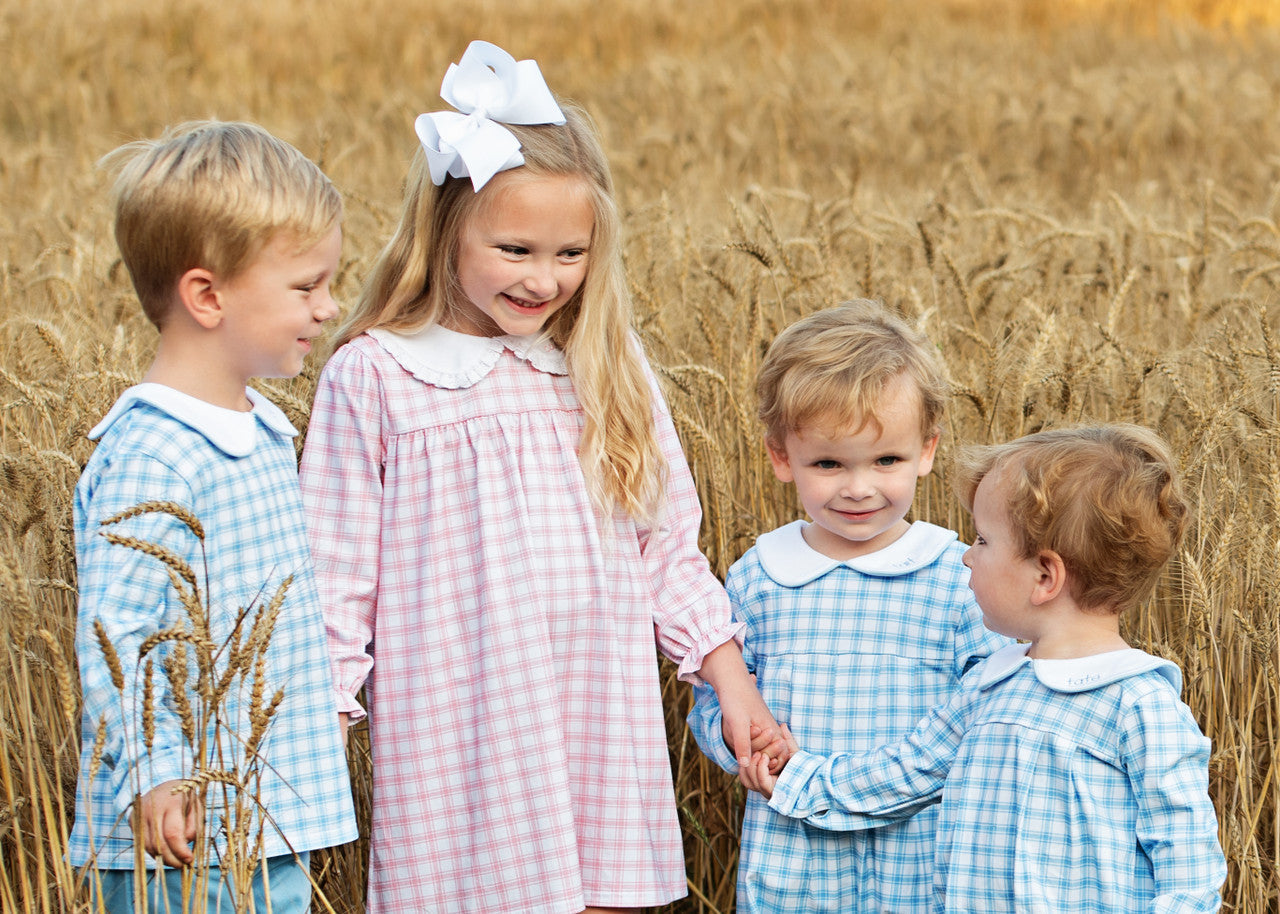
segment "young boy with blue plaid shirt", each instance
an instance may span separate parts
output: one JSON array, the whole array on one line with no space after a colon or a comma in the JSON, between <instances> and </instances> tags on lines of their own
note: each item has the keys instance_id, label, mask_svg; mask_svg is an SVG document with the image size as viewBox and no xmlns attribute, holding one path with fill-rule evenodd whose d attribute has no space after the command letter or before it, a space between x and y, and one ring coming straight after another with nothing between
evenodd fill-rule
<instances>
[{"instance_id":1,"label":"young boy with blue plaid shirt","mask_svg":"<svg viewBox=\"0 0 1280 914\"><path fill-rule=\"evenodd\" d=\"M247 385L250 378L296 376L324 322L338 313L329 291L341 251L341 197L320 170L297 150L252 124L210 122L186 125L155 141L132 144L117 152L125 160L115 186L117 241L147 317L160 329L156 355L142 383L127 389L89 436L100 441L77 484L74 507L79 595L77 650L84 699L82 759L68 860L84 869L91 892L107 911L231 909L241 903L228 868L240 853L241 873L252 872L256 910L304 911L311 901L308 851L352 840L357 833L321 615L307 544L296 472L295 430L280 410ZM192 679L200 650L215 658L216 672L201 692ZM201 705L219 683L228 687L219 708L205 720ZM205 608L184 604L178 590L199 584ZM227 830L247 822L238 851L228 848ZM278 615L254 620L279 595ZM235 793L248 785L253 791L236 810ZM229 772L243 781L232 788L217 778ZM244 669L227 669L233 655Z\"/></svg>"},{"instance_id":2,"label":"young boy with blue plaid shirt","mask_svg":"<svg viewBox=\"0 0 1280 914\"><path fill-rule=\"evenodd\" d=\"M985 629L969 588L956 533L931 524L906 521L918 480L931 471L948 389L936 350L925 337L876 302L854 301L810 315L785 329L771 345L759 372L758 391L768 453L779 479L793 483L808 517L763 535L731 569L726 584L738 620L746 623L744 656L771 711L806 745L828 753L861 752L902 737L929 708L951 696L968 668L1008 642ZM752 793L744 810L736 908L741 912L927 911L931 905L935 815L931 810L878 831L834 832L782 816ZM723 740L714 692L701 688L688 723L704 752L732 774L739 766Z\"/></svg>"},{"instance_id":3,"label":"young boy with blue plaid shirt","mask_svg":"<svg viewBox=\"0 0 1280 914\"><path fill-rule=\"evenodd\" d=\"M1182 676L1175 664L1129 647L1119 633L1119 614L1146 599L1181 538L1187 510L1168 448L1156 434L1135 425L1045 431L1004 445L971 449L962 459L958 475L961 498L972 512L977 536L964 558L988 627L1024 641L998 652L970 673L953 699L937 708L904 740L866 755L798 752L775 780L767 760L755 759L742 780L770 799L770 808L817 828L876 829L941 799L936 845L935 910L1099 914L1218 911L1226 869L1207 786L1210 744L1179 697Z\"/></svg>"}]
</instances>

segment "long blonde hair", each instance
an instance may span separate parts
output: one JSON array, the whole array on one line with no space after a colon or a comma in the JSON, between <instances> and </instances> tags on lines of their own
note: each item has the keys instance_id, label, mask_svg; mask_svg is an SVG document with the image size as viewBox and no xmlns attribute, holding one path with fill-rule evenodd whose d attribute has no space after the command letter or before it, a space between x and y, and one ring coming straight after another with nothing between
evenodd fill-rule
<instances>
[{"instance_id":1,"label":"long blonde hair","mask_svg":"<svg viewBox=\"0 0 1280 914\"><path fill-rule=\"evenodd\" d=\"M578 455L593 503L604 516L619 508L639 519L652 519L660 507L667 469L653 429L653 393L631 325L631 305L621 258L621 228L608 164L590 116L578 106L561 103L566 119L565 125L507 126L519 139L526 169L532 175L583 177L595 219L585 279L576 294L551 317L543 331L565 354L569 375L586 417ZM463 299L457 276L457 255L467 222L488 202L492 184L474 192L469 178L448 177L440 187L432 183L424 154L419 150L410 169L400 219L394 235L380 255L356 305L336 335L335 347L378 327L407 332L438 323Z\"/></svg>"}]
</instances>

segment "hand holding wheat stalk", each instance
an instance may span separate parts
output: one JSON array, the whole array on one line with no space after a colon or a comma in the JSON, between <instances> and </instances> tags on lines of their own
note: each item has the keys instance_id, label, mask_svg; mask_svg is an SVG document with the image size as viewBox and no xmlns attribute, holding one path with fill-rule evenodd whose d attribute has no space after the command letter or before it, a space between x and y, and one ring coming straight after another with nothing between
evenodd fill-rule
<instances>
[{"instance_id":1,"label":"hand holding wheat stalk","mask_svg":"<svg viewBox=\"0 0 1280 914\"><path fill-rule=\"evenodd\" d=\"M256 602L238 609L222 642L214 643L214 602L210 599L209 585L183 556L154 542L106 531L101 534L113 544L140 552L163 564L185 613L179 620L144 637L134 657L120 658L99 620L94 623L98 644L122 702L122 727L143 745L143 754L133 773L137 786L130 822L135 842L135 868L145 867L144 853L171 867L217 865L232 885L234 896L246 905L252 900L251 881L262 860L262 837L271 820L259 802L257 788L266 765L259 751L285 694L282 687L268 692L268 647L292 577L285 578L266 603ZM175 715L190 768L179 781L167 781L143 793L140 771L147 754L160 750L155 741L157 713ZM180 504L161 501L142 503L102 520L103 528L149 513L164 513L182 522L195 536L203 557L205 535L202 523ZM126 707L131 694L141 706L135 709ZM205 809L217 810L207 823Z\"/></svg>"}]
</instances>

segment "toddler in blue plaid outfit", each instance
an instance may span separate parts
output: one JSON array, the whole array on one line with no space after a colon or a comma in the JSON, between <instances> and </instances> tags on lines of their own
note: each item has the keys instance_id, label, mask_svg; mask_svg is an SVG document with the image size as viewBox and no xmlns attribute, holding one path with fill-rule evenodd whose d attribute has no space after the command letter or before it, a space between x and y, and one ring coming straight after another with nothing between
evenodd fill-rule
<instances>
[{"instance_id":1,"label":"toddler in blue plaid outfit","mask_svg":"<svg viewBox=\"0 0 1280 914\"><path fill-rule=\"evenodd\" d=\"M68 861L83 868L96 910L240 910L251 887L256 910L305 911L311 902L308 851L355 839L357 832L320 608L304 527L292 425L278 408L246 385L251 377L293 377L325 322L338 314L330 289L341 249L341 198L322 171L295 149L252 124L209 122L181 126L160 139L123 146L116 186L116 239L146 315L160 330L155 357L142 383L127 389L89 436L100 441L76 487L74 508L79 596L77 650L84 699L81 765Z\"/></svg>"},{"instance_id":2,"label":"toddler in blue plaid outfit","mask_svg":"<svg viewBox=\"0 0 1280 914\"><path fill-rule=\"evenodd\" d=\"M1155 433L1134 425L1044 431L1001 446L970 449L961 460L958 490L974 518L977 538L964 558L987 626L1025 642L1000 650L967 676L958 695L936 709L904 740L866 755L796 752L779 778L757 757L744 779L770 798L770 807L816 828L876 829L940 799L935 877L936 911L1105 913L1218 911L1226 868L1207 787L1210 744L1179 697L1182 676L1175 664L1129 647L1119 633L1119 614L1147 598L1184 532L1186 507L1168 447Z\"/></svg>"},{"instance_id":3,"label":"toddler in blue plaid outfit","mask_svg":"<svg viewBox=\"0 0 1280 914\"><path fill-rule=\"evenodd\" d=\"M932 470L948 388L935 346L878 303L863 300L814 313L784 330L772 344L759 371L758 391L768 453L779 479L793 484L808 517L763 535L732 568L726 583L737 619L746 623L744 655L772 712L806 745L826 753L863 752L900 738L933 706L951 696L967 669L1009 641L984 629L961 558L964 549L954 532L928 523L907 521L917 482ZM744 810L736 908L742 912L926 912L932 905L934 810L875 831L835 832L782 816L752 793ZM731 773L739 768L723 739L714 692L701 688L688 723L704 752Z\"/></svg>"}]
</instances>

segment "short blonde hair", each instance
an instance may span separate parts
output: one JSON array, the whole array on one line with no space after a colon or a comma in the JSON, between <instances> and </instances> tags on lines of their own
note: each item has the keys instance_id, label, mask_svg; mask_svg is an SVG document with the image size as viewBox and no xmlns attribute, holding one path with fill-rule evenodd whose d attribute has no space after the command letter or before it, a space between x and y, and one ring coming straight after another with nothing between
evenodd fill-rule
<instances>
[{"instance_id":1,"label":"short blonde hair","mask_svg":"<svg viewBox=\"0 0 1280 914\"><path fill-rule=\"evenodd\" d=\"M1187 522L1188 508L1168 445L1152 430L1127 423L1044 431L1001 445L967 447L954 459L952 473L961 502L971 511L978 484L988 475L997 473L1007 513L1025 557L1049 549L1061 556L1069 576L1069 592L1081 607L1118 612L1149 597L1163 568L1179 546Z\"/></svg>"},{"instance_id":2,"label":"short blonde hair","mask_svg":"<svg viewBox=\"0 0 1280 914\"><path fill-rule=\"evenodd\" d=\"M238 274L281 232L292 234L304 249L317 242L342 219L341 197L319 167L296 149L255 124L207 121L182 124L158 138L125 144L103 160L120 168L113 187L116 241L146 316L160 328L172 303L178 279L188 270L199 266L227 279Z\"/></svg>"},{"instance_id":3,"label":"short blonde hair","mask_svg":"<svg viewBox=\"0 0 1280 914\"><path fill-rule=\"evenodd\" d=\"M762 363L756 380L760 414L770 446L781 450L787 434L822 422L833 428L860 428L868 423L882 430L884 425L877 411L885 388L901 375L910 381L920 396L920 431L926 441L940 432L949 389L941 359L928 339L878 302L859 298L809 315L790 325L774 339Z\"/></svg>"}]
</instances>

